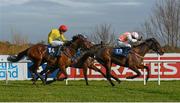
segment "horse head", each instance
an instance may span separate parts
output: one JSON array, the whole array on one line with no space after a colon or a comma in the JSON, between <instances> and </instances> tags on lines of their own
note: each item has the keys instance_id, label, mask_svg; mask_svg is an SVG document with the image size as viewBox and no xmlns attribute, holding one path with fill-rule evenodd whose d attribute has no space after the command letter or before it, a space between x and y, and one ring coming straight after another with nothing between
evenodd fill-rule
<instances>
[{"instance_id":1,"label":"horse head","mask_svg":"<svg viewBox=\"0 0 180 103\"><path fill-rule=\"evenodd\" d=\"M164 53L164 51L159 42L154 38L148 38L150 39L146 39L145 41L149 47L151 49L156 52L160 55L163 55Z\"/></svg>"},{"instance_id":2,"label":"horse head","mask_svg":"<svg viewBox=\"0 0 180 103\"><path fill-rule=\"evenodd\" d=\"M77 50L79 48L87 50L88 49L92 47L94 45L89 41L88 41L86 37L80 34L78 34L72 37L72 42L74 45L74 47L75 45Z\"/></svg>"}]
</instances>

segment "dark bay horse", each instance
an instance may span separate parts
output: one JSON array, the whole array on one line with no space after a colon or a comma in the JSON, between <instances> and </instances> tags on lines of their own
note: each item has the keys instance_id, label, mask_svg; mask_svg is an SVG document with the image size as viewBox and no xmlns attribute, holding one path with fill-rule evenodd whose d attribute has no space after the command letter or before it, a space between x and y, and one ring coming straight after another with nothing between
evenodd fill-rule
<instances>
[{"instance_id":1,"label":"dark bay horse","mask_svg":"<svg viewBox=\"0 0 180 103\"><path fill-rule=\"evenodd\" d=\"M27 56L31 61L32 59L33 64L30 68L30 70L33 80L33 84L35 84L35 75L36 75L42 80L43 84L47 84L46 83L43 77L38 73L37 72L38 67L46 62L51 66L56 66L56 67L61 69L61 70L64 74L67 73L63 71L65 70L64 68L71 64L71 58L76 52L78 48L85 48L83 49L89 48L91 47L91 43L82 35L77 35L72 37L72 40L64 44L65 45L64 48L65 49L63 53L61 53L61 55L56 58L53 57L48 54L47 47L49 46L42 44L37 44L21 52L16 56L11 56L7 58L8 60L12 62L16 62L20 60L25 56ZM67 45L72 44L66 48L66 44Z\"/></svg>"},{"instance_id":2,"label":"dark bay horse","mask_svg":"<svg viewBox=\"0 0 180 103\"><path fill-rule=\"evenodd\" d=\"M121 56L115 56L113 53L113 51L114 47L110 46L104 46L101 48L96 49L92 49L88 52L89 56L93 57L106 68L106 76L107 78L110 82L113 87L114 85L114 84L111 80L111 76L110 74L112 62L113 63L121 66L128 67L133 71L137 73L137 75L127 77L127 79L132 79L137 77L141 75L140 71L137 69L144 69L144 67L147 71L147 75L146 82L147 82L149 77L150 71L148 67L143 64L143 59L146 53L148 53L149 50L152 50L157 53L161 55L165 54L164 53L164 51L158 41L154 38L149 38L151 39L147 39L139 44L139 45L134 46L130 51L130 52L127 57Z\"/></svg>"},{"instance_id":3,"label":"dark bay horse","mask_svg":"<svg viewBox=\"0 0 180 103\"><path fill-rule=\"evenodd\" d=\"M86 51L82 51L80 56L76 58L75 62L70 65L70 67L79 68L79 69L83 69L83 72L86 83L86 85L88 85L87 70L88 68L100 73L106 78L106 75L99 69L94 65L95 61L95 59L90 57L88 57L90 56L86 54ZM57 68L47 66L47 68L46 68L40 73L41 75L45 73L46 77L45 75L45 80L47 80L47 76L56 70ZM56 81L57 80L61 80L59 81L66 79L67 79L67 77L61 78L57 78L62 74L61 70L59 70L56 76L56 79L46 82L49 84ZM97 44L95 45L94 45L90 48L97 48L95 49L101 48L101 44ZM119 84L120 82L120 80L116 77L110 74L112 78L114 78ZM36 79L38 79L37 77Z\"/></svg>"}]
</instances>

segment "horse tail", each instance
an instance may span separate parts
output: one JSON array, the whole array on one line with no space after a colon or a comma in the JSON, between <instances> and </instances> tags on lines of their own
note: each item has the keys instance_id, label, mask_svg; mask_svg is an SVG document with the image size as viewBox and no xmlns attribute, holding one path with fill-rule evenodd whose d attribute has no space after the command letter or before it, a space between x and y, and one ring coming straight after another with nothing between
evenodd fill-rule
<instances>
[{"instance_id":1,"label":"horse tail","mask_svg":"<svg viewBox=\"0 0 180 103\"><path fill-rule=\"evenodd\" d=\"M6 59L11 62L16 62L20 60L25 56L27 56L27 51L28 53L29 48L21 52L16 56L14 55L15 56L10 56Z\"/></svg>"}]
</instances>

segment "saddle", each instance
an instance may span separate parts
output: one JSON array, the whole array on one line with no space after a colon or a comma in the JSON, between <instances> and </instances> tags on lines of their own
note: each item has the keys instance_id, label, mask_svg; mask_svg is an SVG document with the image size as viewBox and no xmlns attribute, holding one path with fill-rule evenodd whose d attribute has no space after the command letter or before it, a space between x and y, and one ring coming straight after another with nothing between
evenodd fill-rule
<instances>
[{"instance_id":1,"label":"saddle","mask_svg":"<svg viewBox=\"0 0 180 103\"><path fill-rule=\"evenodd\" d=\"M130 47L117 47L113 48L113 55L118 56L123 56L127 57L131 49Z\"/></svg>"}]
</instances>

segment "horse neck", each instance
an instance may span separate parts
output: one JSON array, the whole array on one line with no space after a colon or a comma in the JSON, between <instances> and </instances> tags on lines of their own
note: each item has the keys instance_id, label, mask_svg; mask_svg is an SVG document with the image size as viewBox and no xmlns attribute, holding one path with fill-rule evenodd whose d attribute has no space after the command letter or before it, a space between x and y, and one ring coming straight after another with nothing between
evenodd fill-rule
<instances>
[{"instance_id":1,"label":"horse neck","mask_svg":"<svg viewBox=\"0 0 180 103\"><path fill-rule=\"evenodd\" d=\"M69 56L70 57L74 56L76 52L76 50L70 47L66 47L64 50L65 54Z\"/></svg>"},{"instance_id":2,"label":"horse neck","mask_svg":"<svg viewBox=\"0 0 180 103\"><path fill-rule=\"evenodd\" d=\"M138 54L144 57L146 53L151 49L149 48L147 43L143 43L143 44L138 46L134 48L133 47L133 51L134 51Z\"/></svg>"},{"instance_id":3,"label":"horse neck","mask_svg":"<svg viewBox=\"0 0 180 103\"><path fill-rule=\"evenodd\" d=\"M78 48L76 44L72 43L68 48L67 50L71 52L68 52L72 55L71 56L75 55L76 52Z\"/></svg>"}]
</instances>

